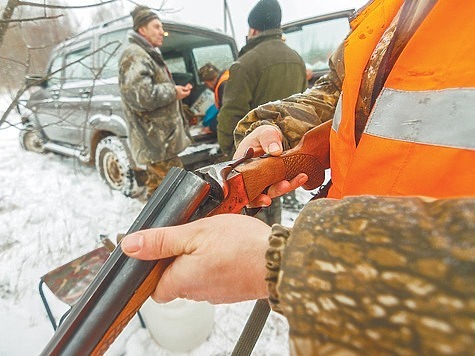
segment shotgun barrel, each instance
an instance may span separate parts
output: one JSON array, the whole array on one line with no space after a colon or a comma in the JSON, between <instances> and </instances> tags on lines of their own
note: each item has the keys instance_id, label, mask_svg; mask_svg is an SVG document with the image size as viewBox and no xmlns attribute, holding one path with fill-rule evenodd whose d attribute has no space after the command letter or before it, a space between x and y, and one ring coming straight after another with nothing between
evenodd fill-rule
<instances>
[{"instance_id":1,"label":"shotgun barrel","mask_svg":"<svg viewBox=\"0 0 475 356\"><path fill-rule=\"evenodd\" d=\"M142 261L125 256L119 245L104 264L91 284L67 317L57 330L43 351L41 355L78 355L103 354L149 296L158 281L159 277L170 261L166 260L156 261ZM210 184L194 174L178 168L173 168L148 202L128 231L130 233L147 228L178 225L199 217L196 212L208 195ZM208 212L202 211L203 217Z\"/></svg>"},{"instance_id":2,"label":"shotgun barrel","mask_svg":"<svg viewBox=\"0 0 475 356\"><path fill-rule=\"evenodd\" d=\"M239 213L243 207L253 200L270 185L285 179L291 179L301 172L306 173L310 178L305 188L314 189L323 183L325 170L329 165L329 149L328 144L331 122L327 122L307 132L297 146L278 157L252 158L252 150L242 159L206 167L193 173L176 167L171 170L149 200L126 234L145 229L183 224L207 216L225 213ZM161 276L173 258L156 261L143 261L127 257L118 245L104 264L91 284L71 310L70 314L59 327L40 355L101 355L105 352L153 291Z\"/></svg>"}]
</instances>

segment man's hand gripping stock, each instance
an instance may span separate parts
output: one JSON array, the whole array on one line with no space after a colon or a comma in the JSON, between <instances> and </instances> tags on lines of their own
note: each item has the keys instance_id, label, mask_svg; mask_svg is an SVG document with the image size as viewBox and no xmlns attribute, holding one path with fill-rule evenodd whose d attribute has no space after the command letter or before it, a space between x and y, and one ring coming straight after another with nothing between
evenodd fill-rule
<instances>
[{"instance_id":1,"label":"man's hand gripping stock","mask_svg":"<svg viewBox=\"0 0 475 356\"><path fill-rule=\"evenodd\" d=\"M249 148L253 148L255 158L263 155L280 156L283 152L283 147L282 143L283 137L282 133L278 127L270 125L263 125L258 127L247 136L245 137L237 148L233 158L236 159L245 156L246 152ZM308 179L308 176L304 173L300 173L293 178L294 179L281 181L270 186L267 190L267 194L261 194L248 205L253 208L262 207L270 206L273 198L283 195L302 186L304 186Z\"/></svg>"}]
</instances>

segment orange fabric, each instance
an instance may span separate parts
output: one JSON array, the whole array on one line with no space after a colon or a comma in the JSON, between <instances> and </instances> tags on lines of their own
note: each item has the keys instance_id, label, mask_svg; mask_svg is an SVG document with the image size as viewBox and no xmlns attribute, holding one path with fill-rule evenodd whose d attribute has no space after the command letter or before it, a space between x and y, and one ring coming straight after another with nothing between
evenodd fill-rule
<instances>
[{"instance_id":1,"label":"orange fabric","mask_svg":"<svg viewBox=\"0 0 475 356\"><path fill-rule=\"evenodd\" d=\"M475 53L473 44L475 31L475 1L452 0L450 1L438 1L426 20L421 25L419 29L404 49L386 83L386 87L405 90L434 90L448 88L475 87ZM424 46L425 43L431 43L431 46Z\"/></svg>"},{"instance_id":2,"label":"orange fabric","mask_svg":"<svg viewBox=\"0 0 475 356\"><path fill-rule=\"evenodd\" d=\"M353 158L355 144L354 129L354 113L363 72L370 57L385 30L389 25L402 4L403 0L382 0L372 2L356 19L351 22L352 32L345 41L344 45L345 61L345 78L342 89L344 99L342 102L342 117L350 118L341 121L338 137L336 140L334 131L331 132L331 157L339 157L331 160L333 184L329 194L331 196L332 191L339 190L339 183L345 179L348 167Z\"/></svg>"},{"instance_id":3,"label":"orange fabric","mask_svg":"<svg viewBox=\"0 0 475 356\"><path fill-rule=\"evenodd\" d=\"M354 135L355 109L364 69L381 36L399 10L404 0L378 0L368 6L356 20L352 21L353 31L345 42L345 78L342 90L342 117L338 132L331 131L331 163L333 184L328 197L339 198L350 195L365 194L390 195L425 195L435 197L445 197L469 195L475 195L475 151L406 142L381 138L364 134L356 149ZM385 84L386 88L414 91L453 88L475 87L475 53L473 46L475 3L458 0L439 0L410 40L395 64Z\"/></svg>"},{"instance_id":4,"label":"orange fabric","mask_svg":"<svg viewBox=\"0 0 475 356\"><path fill-rule=\"evenodd\" d=\"M214 91L215 105L218 109L220 108L219 101L219 89L222 84L229 79L229 70L225 70L219 78L214 88Z\"/></svg>"},{"instance_id":5,"label":"orange fabric","mask_svg":"<svg viewBox=\"0 0 475 356\"><path fill-rule=\"evenodd\" d=\"M412 196L416 195L429 196L438 198L475 195L475 170L474 166L475 154L473 150L464 150L447 147L435 147L431 145L398 141L367 135L363 135L351 167L351 176L357 178L347 179L343 187L344 195L356 195L367 194L401 196Z\"/></svg>"}]
</instances>

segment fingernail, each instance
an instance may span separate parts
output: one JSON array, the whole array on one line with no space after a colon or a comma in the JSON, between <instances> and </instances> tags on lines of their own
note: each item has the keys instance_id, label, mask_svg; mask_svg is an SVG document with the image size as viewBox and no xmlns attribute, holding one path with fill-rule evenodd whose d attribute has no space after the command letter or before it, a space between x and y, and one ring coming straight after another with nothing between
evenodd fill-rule
<instances>
[{"instance_id":1,"label":"fingernail","mask_svg":"<svg viewBox=\"0 0 475 356\"><path fill-rule=\"evenodd\" d=\"M268 147L268 153L272 153L277 152L280 150L280 146L276 143L271 143Z\"/></svg>"},{"instance_id":2,"label":"fingernail","mask_svg":"<svg viewBox=\"0 0 475 356\"><path fill-rule=\"evenodd\" d=\"M133 234L128 236L127 236L122 240L121 245L124 252L129 253L134 253L139 251L143 246L143 235Z\"/></svg>"}]
</instances>

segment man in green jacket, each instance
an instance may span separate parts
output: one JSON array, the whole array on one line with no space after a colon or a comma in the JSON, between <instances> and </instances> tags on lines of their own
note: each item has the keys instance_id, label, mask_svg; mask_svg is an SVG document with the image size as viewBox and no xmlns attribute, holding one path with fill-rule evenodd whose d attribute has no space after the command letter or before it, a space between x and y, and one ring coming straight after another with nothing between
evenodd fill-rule
<instances>
[{"instance_id":1,"label":"man in green jacket","mask_svg":"<svg viewBox=\"0 0 475 356\"><path fill-rule=\"evenodd\" d=\"M230 66L230 76L225 88L222 107L218 116L218 139L221 150L231 158L234 152L234 145L233 132L238 122L251 110L262 104L287 97L295 93L303 92L307 86L305 65L298 53L288 47L283 40L280 27L281 17L281 9L279 3L275 0L260 0L251 11L248 18L249 29L246 45L241 49L238 60Z\"/></svg>"},{"instance_id":2,"label":"man in green jacket","mask_svg":"<svg viewBox=\"0 0 475 356\"><path fill-rule=\"evenodd\" d=\"M230 66L230 75L225 87L222 107L218 115L217 135L220 148L230 159L235 152L233 132L238 122L251 110L262 104L284 98L296 93L302 93L307 87L306 70L304 62L297 52L288 47L283 40L280 27L281 19L281 9L279 3L275 0L260 0L251 11L248 18L249 29L246 45L241 49L238 60ZM263 210L259 217L269 224L280 223L281 207L280 197L273 201L272 206Z\"/></svg>"}]
</instances>

